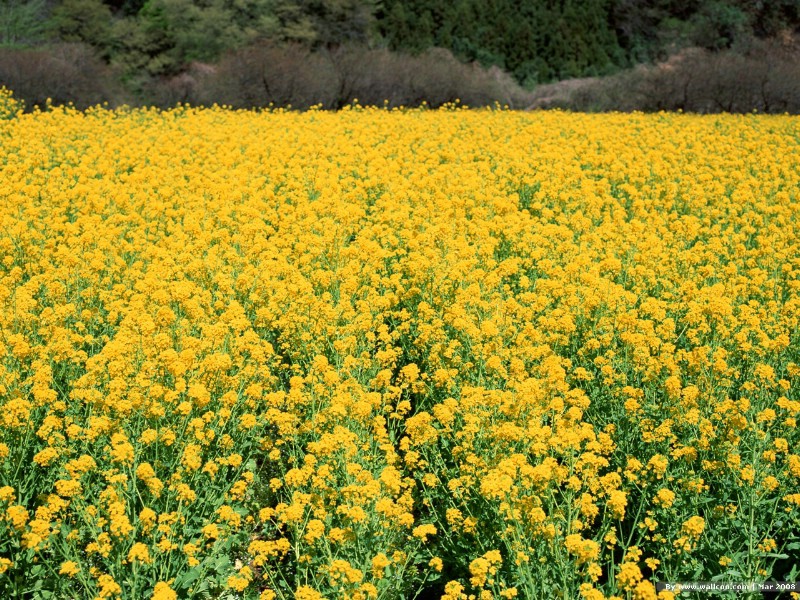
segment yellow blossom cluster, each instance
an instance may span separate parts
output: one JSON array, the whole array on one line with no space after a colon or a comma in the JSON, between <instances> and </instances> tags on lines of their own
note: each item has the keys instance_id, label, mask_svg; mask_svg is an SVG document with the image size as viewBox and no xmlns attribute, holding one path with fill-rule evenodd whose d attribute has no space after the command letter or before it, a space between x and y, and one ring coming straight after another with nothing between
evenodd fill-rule
<instances>
[{"instance_id":1,"label":"yellow blossom cluster","mask_svg":"<svg viewBox=\"0 0 800 600\"><path fill-rule=\"evenodd\" d=\"M500 110L384 110L355 107L338 112L235 111L219 108L53 110L21 114L4 91L0 109L0 597L27 597L29 590L47 590L56 597L119 598L402 599L417 593L454 600L501 598L670 598L654 582L719 579L746 572L767 579L788 577L800 530L800 396L800 125L796 117L523 113Z\"/></svg>"}]
</instances>

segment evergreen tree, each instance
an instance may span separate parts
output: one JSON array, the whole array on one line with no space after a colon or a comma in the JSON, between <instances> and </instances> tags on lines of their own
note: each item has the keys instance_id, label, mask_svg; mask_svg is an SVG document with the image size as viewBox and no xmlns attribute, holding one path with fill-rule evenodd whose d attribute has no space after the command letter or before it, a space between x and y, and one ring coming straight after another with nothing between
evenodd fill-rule
<instances>
[{"instance_id":1,"label":"evergreen tree","mask_svg":"<svg viewBox=\"0 0 800 600\"><path fill-rule=\"evenodd\" d=\"M520 82L531 84L564 76L577 76L605 71L624 58L611 22L611 6L609 0L462 0L453 3L416 0L387 0L389 16L383 26L391 48L418 51L429 44L428 39L432 38L433 44L447 48L464 60L476 60L485 65L497 65L511 71ZM432 15L435 30L429 35L430 23L426 14Z\"/></svg>"},{"instance_id":2,"label":"evergreen tree","mask_svg":"<svg viewBox=\"0 0 800 600\"><path fill-rule=\"evenodd\" d=\"M45 33L45 16L47 8L45 0L0 0L0 46L9 46L30 45L42 40Z\"/></svg>"},{"instance_id":3,"label":"evergreen tree","mask_svg":"<svg viewBox=\"0 0 800 600\"><path fill-rule=\"evenodd\" d=\"M379 5L379 0L296 0L303 14L307 16L315 32L317 44L332 47L348 43L371 45L377 41L378 37L377 16Z\"/></svg>"},{"instance_id":4,"label":"evergreen tree","mask_svg":"<svg viewBox=\"0 0 800 600\"><path fill-rule=\"evenodd\" d=\"M101 50L104 54L108 51L112 38L112 14L110 8L100 0L62 0L53 10L49 25L54 32L61 40L69 42L82 42L93 46Z\"/></svg>"}]
</instances>

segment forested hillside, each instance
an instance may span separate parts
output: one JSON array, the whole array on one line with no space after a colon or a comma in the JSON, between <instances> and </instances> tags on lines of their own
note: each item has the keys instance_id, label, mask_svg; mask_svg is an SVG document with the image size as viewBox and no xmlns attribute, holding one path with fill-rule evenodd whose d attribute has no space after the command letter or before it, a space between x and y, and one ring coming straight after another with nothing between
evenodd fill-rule
<instances>
[{"instance_id":1,"label":"forested hillside","mask_svg":"<svg viewBox=\"0 0 800 600\"><path fill-rule=\"evenodd\" d=\"M794 33L800 25L800 0L265 0L0 0L0 63L8 63L8 49L28 50L69 43L91 48L91 58L113 69L115 79L131 90L157 78L169 78L188 72L193 65L217 63L237 51L266 43L279 48L291 47L306 53L328 53L344 47L421 56L433 48L446 50L461 62L496 68L508 73L524 89L567 78L608 75L634 65L664 59L687 47L744 54L756 41Z\"/></svg>"}]
</instances>

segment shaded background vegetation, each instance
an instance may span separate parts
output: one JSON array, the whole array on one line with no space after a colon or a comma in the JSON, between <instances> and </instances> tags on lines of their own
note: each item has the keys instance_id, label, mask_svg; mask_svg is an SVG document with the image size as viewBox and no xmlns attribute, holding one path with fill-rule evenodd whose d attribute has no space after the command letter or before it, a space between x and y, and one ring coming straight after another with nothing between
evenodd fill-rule
<instances>
[{"instance_id":1,"label":"shaded background vegetation","mask_svg":"<svg viewBox=\"0 0 800 600\"><path fill-rule=\"evenodd\" d=\"M360 102L393 105L440 104L458 99L472 106L499 102L518 108L554 106L584 110L651 110L800 112L800 95L792 81L800 78L795 36L800 28L800 0L55 0L0 0L0 83L11 88L31 106L51 100L85 106L99 102L168 105L183 101L197 104L224 103L239 107L276 105L340 107L358 98Z\"/></svg>"}]
</instances>

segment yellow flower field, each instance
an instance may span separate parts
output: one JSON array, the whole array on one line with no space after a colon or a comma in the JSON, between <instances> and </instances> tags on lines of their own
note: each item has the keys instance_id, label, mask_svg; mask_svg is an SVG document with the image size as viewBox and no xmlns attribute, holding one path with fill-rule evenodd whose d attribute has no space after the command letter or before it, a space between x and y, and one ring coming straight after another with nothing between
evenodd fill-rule
<instances>
[{"instance_id":1,"label":"yellow flower field","mask_svg":"<svg viewBox=\"0 0 800 600\"><path fill-rule=\"evenodd\" d=\"M348 599L655 598L658 581L796 581L800 551L800 121L797 117L583 114L449 109L390 111L354 107L340 112L237 112L221 109L0 112L0 598L175 598Z\"/></svg>"}]
</instances>

